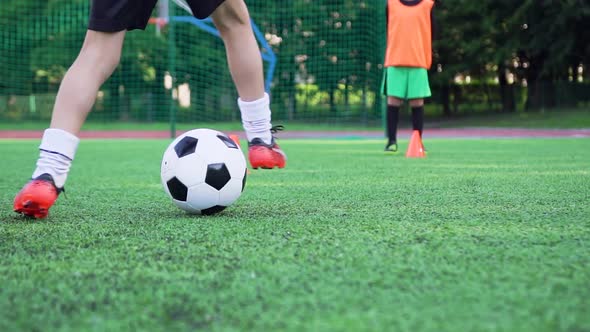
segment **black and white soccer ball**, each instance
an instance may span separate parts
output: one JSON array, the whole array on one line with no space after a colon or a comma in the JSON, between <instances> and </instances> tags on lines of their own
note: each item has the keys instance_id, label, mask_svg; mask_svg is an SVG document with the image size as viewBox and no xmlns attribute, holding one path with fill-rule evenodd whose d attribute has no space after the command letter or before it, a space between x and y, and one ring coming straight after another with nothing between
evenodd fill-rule
<instances>
[{"instance_id":1,"label":"black and white soccer ball","mask_svg":"<svg viewBox=\"0 0 590 332\"><path fill-rule=\"evenodd\" d=\"M196 129L185 133L174 140L165 151L161 166L161 181L166 192L172 199L176 206L190 213L209 215L217 213L234 203L240 196L245 187L247 171L247 167L244 155L239 146L229 137L221 132L209 129Z\"/></svg>"}]
</instances>

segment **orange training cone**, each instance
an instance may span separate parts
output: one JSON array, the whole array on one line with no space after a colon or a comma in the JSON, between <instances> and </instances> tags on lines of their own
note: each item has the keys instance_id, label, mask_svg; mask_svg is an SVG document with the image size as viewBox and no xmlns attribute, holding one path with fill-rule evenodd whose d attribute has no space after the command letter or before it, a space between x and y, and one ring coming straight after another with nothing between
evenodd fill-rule
<instances>
[{"instance_id":1,"label":"orange training cone","mask_svg":"<svg viewBox=\"0 0 590 332\"><path fill-rule=\"evenodd\" d=\"M230 139L239 146L240 146L240 141L238 135L232 134L233 135L229 135Z\"/></svg>"},{"instance_id":2,"label":"orange training cone","mask_svg":"<svg viewBox=\"0 0 590 332\"><path fill-rule=\"evenodd\" d=\"M422 158L426 157L421 139L420 135L418 130L414 130L411 137L408 149L406 153L406 157L411 158Z\"/></svg>"},{"instance_id":3,"label":"orange training cone","mask_svg":"<svg viewBox=\"0 0 590 332\"><path fill-rule=\"evenodd\" d=\"M229 138L241 148L239 137L238 135L232 134L228 136L231 137ZM247 168L247 173L248 175L251 174L250 169Z\"/></svg>"}]
</instances>

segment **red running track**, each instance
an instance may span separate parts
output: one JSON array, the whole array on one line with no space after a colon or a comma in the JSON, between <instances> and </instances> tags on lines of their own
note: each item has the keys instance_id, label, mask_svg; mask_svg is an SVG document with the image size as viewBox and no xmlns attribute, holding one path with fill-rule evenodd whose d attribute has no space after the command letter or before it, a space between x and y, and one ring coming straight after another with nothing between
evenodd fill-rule
<instances>
[{"instance_id":1,"label":"red running track","mask_svg":"<svg viewBox=\"0 0 590 332\"><path fill-rule=\"evenodd\" d=\"M436 138L557 138L561 137L580 138L586 138L590 137L590 129L530 129L508 128L460 128L458 129L426 129L424 133L425 137ZM374 130L336 131L287 131L279 133L279 138L370 138L379 139L384 137L383 132ZM80 138L97 139L164 139L169 138L170 133L167 131L82 131L79 136ZM42 135L43 131L23 130L16 130L12 131L0 130L0 139L40 139ZM398 133L402 137L409 137L411 134L411 130L403 129ZM244 136L243 132L227 132L227 134L235 134L239 136ZM179 131L176 133L180 134L183 132Z\"/></svg>"}]
</instances>

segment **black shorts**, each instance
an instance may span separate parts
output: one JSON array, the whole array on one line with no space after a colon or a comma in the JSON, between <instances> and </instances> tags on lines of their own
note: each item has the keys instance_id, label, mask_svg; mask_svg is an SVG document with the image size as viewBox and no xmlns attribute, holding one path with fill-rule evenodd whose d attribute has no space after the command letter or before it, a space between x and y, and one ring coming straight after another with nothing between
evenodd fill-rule
<instances>
[{"instance_id":1,"label":"black shorts","mask_svg":"<svg viewBox=\"0 0 590 332\"><path fill-rule=\"evenodd\" d=\"M89 24L88 29L102 32L116 32L126 30L143 29L147 26L149 19L158 0L92 0ZM224 0L186 0L191 8L195 16L201 20L211 15ZM171 6L176 5L171 2Z\"/></svg>"}]
</instances>

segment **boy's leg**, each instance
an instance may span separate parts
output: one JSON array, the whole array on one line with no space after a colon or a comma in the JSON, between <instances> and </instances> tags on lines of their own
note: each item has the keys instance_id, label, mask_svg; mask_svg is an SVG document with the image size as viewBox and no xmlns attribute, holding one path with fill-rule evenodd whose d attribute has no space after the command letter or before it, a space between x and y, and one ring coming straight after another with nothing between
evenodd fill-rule
<instances>
[{"instance_id":1,"label":"boy's leg","mask_svg":"<svg viewBox=\"0 0 590 332\"><path fill-rule=\"evenodd\" d=\"M77 135L93 105L99 88L112 73L118 64L125 32L109 33L98 32L88 30L82 49L77 58L64 77L58 92L52 115L51 126L44 133L40 147L40 154L32 179L15 197L14 208L16 212L37 218L45 217L65 185L66 179L79 142Z\"/></svg>"},{"instance_id":2,"label":"boy's leg","mask_svg":"<svg viewBox=\"0 0 590 332\"><path fill-rule=\"evenodd\" d=\"M262 59L260 54L260 50L252 29L249 13L245 3L241 0L227 0L215 10L211 16L224 42L228 64L231 74L241 100L247 102L258 100L264 96L264 79Z\"/></svg>"},{"instance_id":3,"label":"boy's leg","mask_svg":"<svg viewBox=\"0 0 590 332\"><path fill-rule=\"evenodd\" d=\"M259 47L253 32L247 7L243 0L226 0L212 13L212 18L225 44L229 69L239 94L238 104L241 112L242 121L249 143L249 157L252 168L272 168L276 167L283 168L286 162L286 156L280 148L272 134L270 103L269 97L264 90L264 80L262 60Z\"/></svg>"},{"instance_id":4,"label":"boy's leg","mask_svg":"<svg viewBox=\"0 0 590 332\"><path fill-rule=\"evenodd\" d=\"M58 92L53 110L50 128L61 129L74 135L78 134L95 101L99 88L111 75L118 64L125 35L125 31L113 33L107 33L88 30L81 51L73 64L67 72L62 81Z\"/></svg>"},{"instance_id":5,"label":"boy's leg","mask_svg":"<svg viewBox=\"0 0 590 332\"><path fill-rule=\"evenodd\" d=\"M37 218L44 218L63 188L79 142L77 135L93 105L99 88L112 73L118 64L126 29L143 29L147 24L152 10L158 0L143 0L140 6L135 0L92 0L88 31L82 48L77 58L66 74L60 86L53 112L50 128L45 131L40 147L40 156L31 181L15 196L14 208L16 212Z\"/></svg>"}]
</instances>

